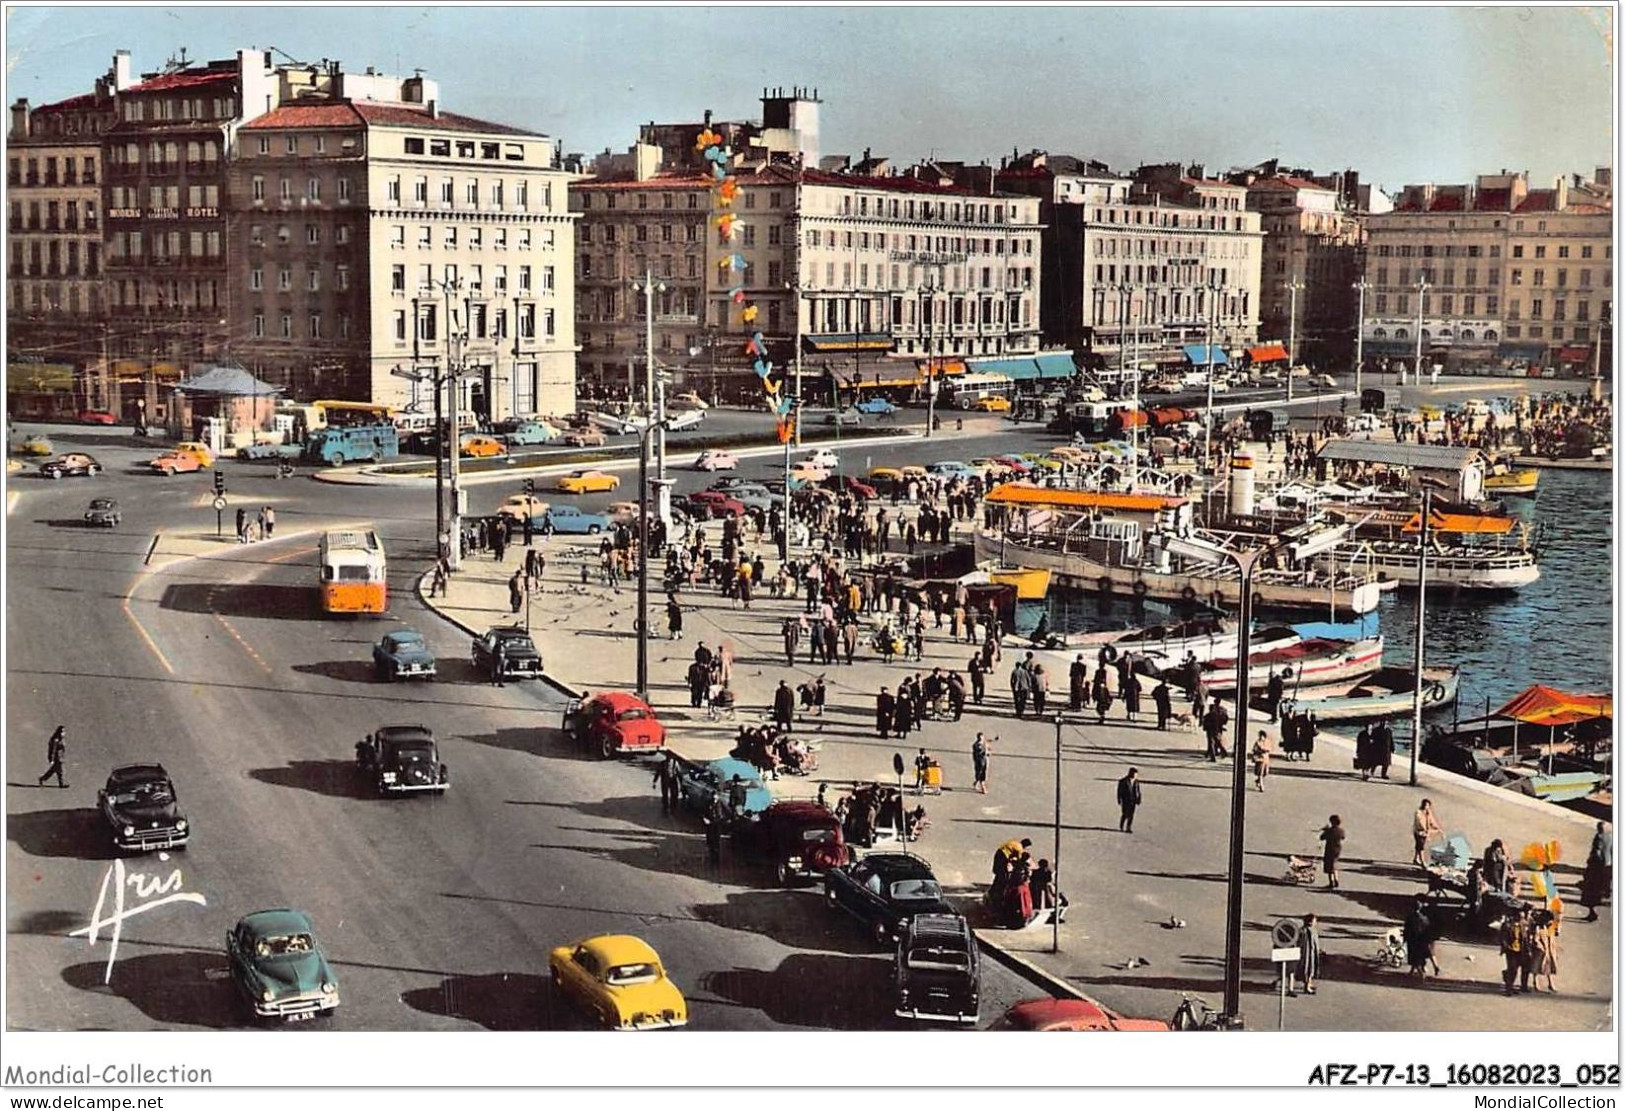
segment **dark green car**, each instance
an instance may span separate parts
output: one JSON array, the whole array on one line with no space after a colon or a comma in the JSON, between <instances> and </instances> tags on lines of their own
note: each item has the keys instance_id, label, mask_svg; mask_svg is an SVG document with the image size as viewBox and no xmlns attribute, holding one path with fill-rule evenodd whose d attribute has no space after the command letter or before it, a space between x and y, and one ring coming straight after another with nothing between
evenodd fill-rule
<instances>
[{"instance_id":1,"label":"dark green car","mask_svg":"<svg viewBox=\"0 0 1625 1111\"><path fill-rule=\"evenodd\" d=\"M314 936L311 922L304 912L288 908L256 912L243 918L227 935L226 942L232 977L258 1017L300 1021L329 1013L339 1005L338 984Z\"/></svg>"}]
</instances>

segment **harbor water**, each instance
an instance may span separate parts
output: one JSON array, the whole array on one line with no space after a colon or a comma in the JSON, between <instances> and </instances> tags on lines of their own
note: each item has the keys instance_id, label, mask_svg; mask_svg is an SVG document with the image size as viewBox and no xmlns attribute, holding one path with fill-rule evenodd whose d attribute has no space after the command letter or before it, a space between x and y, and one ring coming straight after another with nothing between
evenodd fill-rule
<instances>
[{"instance_id":1,"label":"harbor water","mask_svg":"<svg viewBox=\"0 0 1625 1111\"><path fill-rule=\"evenodd\" d=\"M1537 496L1505 498L1508 511L1543 528L1539 580L1520 591L1501 595L1467 595L1429 589L1424 662L1429 666L1454 665L1462 669L1457 713L1464 719L1498 707L1534 682L1576 692L1612 692L1613 552L1613 475L1607 471L1543 470ZM1138 603L1128 596L1104 597L1054 589L1045 603L1024 604L1017 618L1017 631L1029 631L1047 610L1051 629L1068 632L1123 628L1183 620L1190 613L1180 604ZM1386 637L1386 663L1407 666L1413 661L1416 595L1402 590L1387 592L1368 623ZM1279 613L1264 615L1264 624L1326 621L1327 613Z\"/></svg>"}]
</instances>

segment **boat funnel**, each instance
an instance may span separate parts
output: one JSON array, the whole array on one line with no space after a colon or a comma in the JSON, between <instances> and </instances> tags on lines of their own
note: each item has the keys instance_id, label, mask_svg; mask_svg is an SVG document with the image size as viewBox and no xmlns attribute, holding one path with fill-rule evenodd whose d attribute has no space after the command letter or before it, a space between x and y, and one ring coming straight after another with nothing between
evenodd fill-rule
<instances>
[{"instance_id":1,"label":"boat funnel","mask_svg":"<svg viewBox=\"0 0 1625 1111\"><path fill-rule=\"evenodd\" d=\"M1230 462L1230 514L1238 516L1249 516L1253 514L1255 502L1255 484L1254 461L1252 455L1245 450L1237 450L1232 456Z\"/></svg>"}]
</instances>

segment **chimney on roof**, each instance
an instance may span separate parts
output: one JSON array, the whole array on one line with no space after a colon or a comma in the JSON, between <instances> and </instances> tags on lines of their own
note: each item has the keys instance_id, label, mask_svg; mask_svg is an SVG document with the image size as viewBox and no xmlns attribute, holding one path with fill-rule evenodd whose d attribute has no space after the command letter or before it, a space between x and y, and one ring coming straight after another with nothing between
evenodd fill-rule
<instances>
[{"instance_id":1,"label":"chimney on roof","mask_svg":"<svg viewBox=\"0 0 1625 1111\"><path fill-rule=\"evenodd\" d=\"M438 99L429 99L427 105L429 116L434 119L439 119Z\"/></svg>"},{"instance_id":2,"label":"chimney on roof","mask_svg":"<svg viewBox=\"0 0 1625 1111\"><path fill-rule=\"evenodd\" d=\"M25 98L20 98L11 106L11 120L10 137L14 140L28 137L30 125L29 116L29 101Z\"/></svg>"},{"instance_id":3,"label":"chimney on roof","mask_svg":"<svg viewBox=\"0 0 1625 1111\"><path fill-rule=\"evenodd\" d=\"M1611 189L1611 167L1598 167L1595 171L1593 180L1600 186Z\"/></svg>"},{"instance_id":4,"label":"chimney on roof","mask_svg":"<svg viewBox=\"0 0 1625 1111\"><path fill-rule=\"evenodd\" d=\"M703 114L703 126L708 129L712 120L712 109L706 109Z\"/></svg>"},{"instance_id":5,"label":"chimney on roof","mask_svg":"<svg viewBox=\"0 0 1625 1111\"><path fill-rule=\"evenodd\" d=\"M121 92L131 87L133 83L130 52L126 50L120 50L115 52L113 59L113 69L114 91Z\"/></svg>"}]
</instances>

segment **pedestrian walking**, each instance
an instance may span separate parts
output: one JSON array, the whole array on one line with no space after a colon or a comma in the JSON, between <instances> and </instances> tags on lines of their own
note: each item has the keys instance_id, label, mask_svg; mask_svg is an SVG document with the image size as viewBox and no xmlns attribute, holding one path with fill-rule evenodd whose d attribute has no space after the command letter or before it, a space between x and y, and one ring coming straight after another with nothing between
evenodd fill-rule
<instances>
[{"instance_id":1,"label":"pedestrian walking","mask_svg":"<svg viewBox=\"0 0 1625 1111\"><path fill-rule=\"evenodd\" d=\"M896 698L883 685L876 698L876 728L879 735L882 739L888 739L896 710L897 702Z\"/></svg>"},{"instance_id":2,"label":"pedestrian walking","mask_svg":"<svg viewBox=\"0 0 1625 1111\"><path fill-rule=\"evenodd\" d=\"M1070 709L1075 713L1082 710L1088 691L1088 669L1082 653L1078 653L1075 659L1069 667L1069 685Z\"/></svg>"},{"instance_id":3,"label":"pedestrian walking","mask_svg":"<svg viewBox=\"0 0 1625 1111\"><path fill-rule=\"evenodd\" d=\"M683 612L680 604L674 595L668 595L666 607L666 617L670 639L679 641L682 637L683 625Z\"/></svg>"},{"instance_id":4,"label":"pedestrian walking","mask_svg":"<svg viewBox=\"0 0 1625 1111\"><path fill-rule=\"evenodd\" d=\"M508 661L508 645L506 639L498 641L492 660L492 681L494 685L504 687Z\"/></svg>"},{"instance_id":5,"label":"pedestrian walking","mask_svg":"<svg viewBox=\"0 0 1625 1111\"><path fill-rule=\"evenodd\" d=\"M1293 970L1294 979L1302 981L1304 993L1312 995L1316 994L1315 981L1320 976L1321 953L1317 925L1317 916L1311 912L1303 916L1298 941L1299 957ZM1289 981L1288 995L1297 995Z\"/></svg>"},{"instance_id":6,"label":"pedestrian walking","mask_svg":"<svg viewBox=\"0 0 1625 1111\"><path fill-rule=\"evenodd\" d=\"M448 562L443 556L437 560L433 570L429 593L429 597L444 596L448 589Z\"/></svg>"},{"instance_id":7,"label":"pedestrian walking","mask_svg":"<svg viewBox=\"0 0 1625 1111\"><path fill-rule=\"evenodd\" d=\"M1010 682L1015 708L1015 714L1018 719L1024 715L1028 701L1032 693L1032 677L1026 666L1025 661L1018 661L1013 667L1010 676Z\"/></svg>"},{"instance_id":8,"label":"pedestrian walking","mask_svg":"<svg viewBox=\"0 0 1625 1111\"><path fill-rule=\"evenodd\" d=\"M1540 991L1540 978L1546 979L1546 991L1555 993L1554 977L1557 970L1557 918L1553 912L1544 908L1538 908L1531 913L1528 935L1529 943L1526 950L1525 972L1533 983L1532 989L1525 981L1525 990Z\"/></svg>"},{"instance_id":9,"label":"pedestrian walking","mask_svg":"<svg viewBox=\"0 0 1625 1111\"><path fill-rule=\"evenodd\" d=\"M1324 843L1323 858L1323 865L1327 878L1327 889L1332 890L1340 888L1340 878L1338 872L1338 863L1342 854L1346 832L1339 816L1333 813L1318 837Z\"/></svg>"},{"instance_id":10,"label":"pedestrian walking","mask_svg":"<svg viewBox=\"0 0 1625 1111\"><path fill-rule=\"evenodd\" d=\"M1428 842L1435 836L1443 836L1443 830L1436 817L1431 799L1424 798L1413 816L1413 864L1425 866L1423 854Z\"/></svg>"},{"instance_id":11,"label":"pedestrian walking","mask_svg":"<svg viewBox=\"0 0 1625 1111\"><path fill-rule=\"evenodd\" d=\"M1131 835L1135 812L1142 801L1141 785L1137 777L1137 769L1131 766L1125 775L1117 781L1117 799L1120 809L1119 830Z\"/></svg>"},{"instance_id":12,"label":"pedestrian walking","mask_svg":"<svg viewBox=\"0 0 1625 1111\"><path fill-rule=\"evenodd\" d=\"M1256 787L1260 792L1264 792L1264 781L1269 773L1270 757L1273 751L1273 744L1267 732L1260 730L1251 752Z\"/></svg>"},{"instance_id":13,"label":"pedestrian walking","mask_svg":"<svg viewBox=\"0 0 1625 1111\"><path fill-rule=\"evenodd\" d=\"M1269 711L1269 720L1275 723L1278 719L1279 709L1284 693L1284 672L1278 673L1271 671L1267 684L1267 703Z\"/></svg>"},{"instance_id":14,"label":"pedestrian walking","mask_svg":"<svg viewBox=\"0 0 1625 1111\"><path fill-rule=\"evenodd\" d=\"M1033 664L1029 672L1032 691L1032 699L1035 715L1041 718L1045 712L1049 688L1049 677L1041 664Z\"/></svg>"},{"instance_id":15,"label":"pedestrian walking","mask_svg":"<svg viewBox=\"0 0 1625 1111\"><path fill-rule=\"evenodd\" d=\"M708 664L697 659L688 666L687 677L692 708L698 708L704 705L710 684L710 669Z\"/></svg>"},{"instance_id":16,"label":"pedestrian walking","mask_svg":"<svg viewBox=\"0 0 1625 1111\"><path fill-rule=\"evenodd\" d=\"M43 786L46 780L55 775L59 788L67 788L64 778L65 741L65 726L59 724L48 739L47 748L48 768L37 780L38 785Z\"/></svg>"},{"instance_id":17,"label":"pedestrian walking","mask_svg":"<svg viewBox=\"0 0 1625 1111\"><path fill-rule=\"evenodd\" d=\"M967 666L970 675L972 699L975 704L980 705L984 703L985 693L986 667L983 661L983 655L979 652L972 655Z\"/></svg>"},{"instance_id":18,"label":"pedestrian walking","mask_svg":"<svg viewBox=\"0 0 1625 1111\"><path fill-rule=\"evenodd\" d=\"M986 794L989 768L990 746L983 733L978 732L974 741L971 752L973 763L973 787L980 793Z\"/></svg>"},{"instance_id":19,"label":"pedestrian walking","mask_svg":"<svg viewBox=\"0 0 1625 1111\"><path fill-rule=\"evenodd\" d=\"M780 729L787 732L792 729L794 716L795 696L785 679L781 679L774 694L773 705L773 719Z\"/></svg>"},{"instance_id":20,"label":"pedestrian walking","mask_svg":"<svg viewBox=\"0 0 1625 1111\"><path fill-rule=\"evenodd\" d=\"M1381 772L1381 778L1385 780L1389 779L1389 773L1394 753L1394 736L1392 728L1385 722L1379 722L1372 731L1372 736L1376 766Z\"/></svg>"},{"instance_id":21,"label":"pedestrian walking","mask_svg":"<svg viewBox=\"0 0 1625 1111\"><path fill-rule=\"evenodd\" d=\"M246 508L240 507L236 510L235 529L239 543L244 544L248 543L248 520Z\"/></svg>"},{"instance_id":22,"label":"pedestrian walking","mask_svg":"<svg viewBox=\"0 0 1625 1111\"><path fill-rule=\"evenodd\" d=\"M1104 668L1097 670L1093 689L1095 708L1097 713L1099 724L1104 725L1107 715L1111 708L1113 700L1112 693L1106 682Z\"/></svg>"},{"instance_id":23,"label":"pedestrian walking","mask_svg":"<svg viewBox=\"0 0 1625 1111\"><path fill-rule=\"evenodd\" d=\"M275 522L275 512L272 506L264 506L260 515L263 534L264 538L268 540L273 537Z\"/></svg>"},{"instance_id":24,"label":"pedestrian walking","mask_svg":"<svg viewBox=\"0 0 1625 1111\"><path fill-rule=\"evenodd\" d=\"M859 636L859 628L855 619L849 616L847 620L842 626L841 633L846 665L851 666L854 662L855 652L858 644Z\"/></svg>"},{"instance_id":25,"label":"pedestrian walking","mask_svg":"<svg viewBox=\"0 0 1625 1111\"><path fill-rule=\"evenodd\" d=\"M523 543L526 548L533 547L535 531L535 523L532 515L528 512L522 521L522 531Z\"/></svg>"},{"instance_id":26,"label":"pedestrian walking","mask_svg":"<svg viewBox=\"0 0 1625 1111\"><path fill-rule=\"evenodd\" d=\"M522 574L517 570L508 581L510 609L511 614L517 615L520 611L524 601L524 594L522 586Z\"/></svg>"},{"instance_id":27,"label":"pedestrian walking","mask_svg":"<svg viewBox=\"0 0 1625 1111\"><path fill-rule=\"evenodd\" d=\"M1612 845L1605 822L1598 821L1585 865L1581 886L1581 901L1588 911L1586 921L1596 921L1598 917L1596 907L1606 903L1612 887Z\"/></svg>"},{"instance_id":28,"label":"pedestrian walking","mask_svg":"<svg viewBox=\"0 0 1625 1111\"><path fill-rule=\"evenodd\" d=\"M669 751L662 762L657 765L654 774L654 784L659 786L661 793L662 811L671 812L675 807L678 795L675 768L675 758Z\"/></svg>"},{"instance_id":29,"label":"pedestrian walking","mask_svg":"<svg viewBox=\"0 0 1625 1111\"><path fill-rule=\"evenodd\" d=\"M1425 980L1427 967L1431 963L1437 976L1439 971L1434 955L1434 928L1426 912L1426 899L1418 897L1403 923L1402 935L1405 943L1407 963L1411 972L1420 980Z\"/></svg>"},{"instance_id":30,"label":"pedestrian walking","mask_svg":"<svg viewBox=\"0 0 1625 1111\"><path fill-rule=\"evenodd\" d=\"M1137 715L1140 711L1141 685L1137 675L1130 671L1121 689L1121 693L1124 700L1126 718L1129 723L1135 723Z\"/></svg>"},{"instance_id":31,"label":"pedestrian walking","mask_svg":"<svg viewBox=\"0 0 1625 1111\"><path fill-rule=\"evenodd\" d=\"M1165 678L1159 678L1158 685L1153 689L1152 696L1157 716L1157 728L1161 731L1166 731L1171 717L1171 691Z\"/></svg>"},{"instance_id":32,"label":"pedestrian walking","mask_svg":"<svg viewBox=\"0 0 1625 1111\"><path fill-rule=\"evenodd\" d=\"M1530 907L1525 904L1506 914L1503 918L1499 936L1501 953L1504 959L1503 980L1503 994L1511 996L1515 990L1527 990L1529 974L1526 954L1530 944ZM1514 987L1521 974L1523 982L1521 988Z\"/></svg>"},{"instance_id":33,"label":"pedestrian walking","mask_svg":"<svg viewBox=\"0 0 1625 1111\"><path fill-rule=\"evenodd\" d=\"M723 801L720 794L713 794L711 801L703 817L704 831L708 857L713 866L720 863L721 846L723 825L726 819Z\"/></svg>"}]
</instances>

